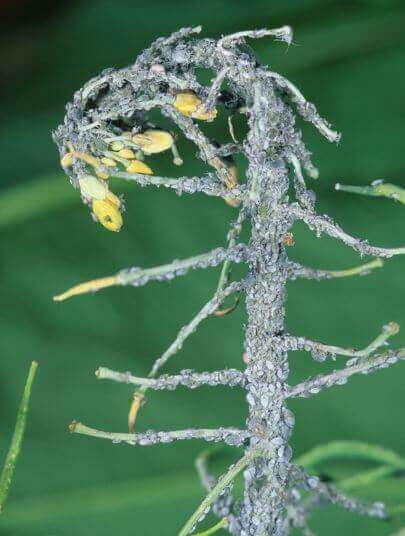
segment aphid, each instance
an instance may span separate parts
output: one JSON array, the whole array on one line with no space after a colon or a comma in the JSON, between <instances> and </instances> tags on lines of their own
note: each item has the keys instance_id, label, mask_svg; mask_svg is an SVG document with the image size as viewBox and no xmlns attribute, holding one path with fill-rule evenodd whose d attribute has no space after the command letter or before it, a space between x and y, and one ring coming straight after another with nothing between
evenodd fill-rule
<instances>
[{"instance_id":1,"label":"aphid","mask_svg":"<svg viewBox=\"0 0 405 536\"><path fill-rule=\"evenodd\" d=\"M215 109L208 111L205 110L202 100L192 91L185 91L177 94L174 101L173 106L184 115L192 117L196 119L205 120L212 120L216 118L217 114L217 110Z\"/></svg>"},{"instance_id":2,"label":"aphid","mask_svg":"<svg viewBox=\"0 0 405 536\"><path fill-rule=\"evenodd\" d=\"M132 138L132 142L140 148L144 153L148 155L162 152L167 150L171 148L174 142L173 136L170 133L163 130L155 130L149 129L144 132L139 134L135 134Z\"/></svg>"},{"instance_id":3,"label":"aphid","mask_svg":"<svg viewBox=\"0 0 405 536\"><path fill-rule=\"evenodd\" d=\"M107 199L104 200L94 200L92 204L92 209L94 214L99 222L107 229L114 232L119 232L123 224L123 219L121 213L115 203Z\"/></svg>"},{"instance_id":4,"label":"aphid","mask_svg":"<svg viewBox=\"0 0 405 536\"><path fill-rule=\"evenodd\" d=\"M130 173L150 174L150 175L154 174L150 167L140 160L134 159L129 164L126 168L126 171Z\"/></svg>"}]
</instances>

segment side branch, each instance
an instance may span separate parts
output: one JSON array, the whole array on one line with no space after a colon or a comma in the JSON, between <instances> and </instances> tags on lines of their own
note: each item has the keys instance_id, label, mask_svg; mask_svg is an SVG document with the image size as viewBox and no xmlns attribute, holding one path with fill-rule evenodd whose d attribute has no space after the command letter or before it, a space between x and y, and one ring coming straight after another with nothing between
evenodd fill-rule
<instances>
[{"instance_id":1,"label":"side branch","mask_svg":"<svg viewBox=\"0 0 405 536\"><path fill-rule=\"evenodd\" d=\"M335 223L332 219L327 216L321 216L312 211L303 208L296 204L290 206L290 208L295 217L301 220L305 223L319 235L323 232L331 237L339 240L351 247L361 255L372 255L378 257L386 257L388 258L397 255L405 254L405 247L395 248L382 248L369 245L367 241L358 239L348 234L341 229L339 225Z\"/></svg>"},{"instance_id":2,"label":"side branch","mask_svg":"<svg viewBox=\"0 0 405 536\"><path fill-rule=\"evenodd\" d=\"M239 283L235 282L230 285L221 291L217 291L213 298L205 304L189 323L180 329L175 339L162 355L155 361L148 375L149 378L154 378L162 367L167 363L169 359L181 349L185 341L197 328L202 321L215 312L226 297L235 292L242 289L244 283ZM129 430L133 431L136 418L148 388L147 386L142 386L135 392L128 419Z\"/></svg>"},{"instance_id":3,"label":"side branch","mask_svg":"<svg viewBox=\"0 0 405 536\"><path fill-rule=\"evenodd\" d=\"M370 517L385 518L386 514L384 504L379 502L371 503L365 502L353 497L348 496L339 490L333 485L324 483L317 477L308 475L302 467L298 466L292 466L292 472L297 480L301 480L303 487L307 490L318 495L322 502L325 502L340 506L349 511Z\"/></svg>"},{"instance_id":4,"label":"side branch","mask_svg":"<svg viewBox=\"0 0 405 536\"><path fill-rule=\"evenodd\" d=\"M373 269L382 267L384 263L381 258L376 258L369 262L352 268L340 270L329 270L317 269L304 266L298 263L290 262L288 266L288 270L289 278L293 280L299 278L320 280L327 279L349 277L356 275L360 275L360 276L369 274Z\"/></svg>"},{"instance_id":5,"label":"side branch","mask_svg":"<svg viewBox=\"0 0 405 536\"><path fill-rule=\"evenodd\" d=\"M219 495L212 505L212 510L215 515L220 518L226 518L228 521L228 531L232 534L240 534L240 523L237 517L232 513L234 504L232 493L232 482L225 489L221 495ZM197 459L195 465L202 485L208 493L215 487L217 480L210 472L208 466L208 460L215 448L207 450L200 454Z\"/></svg>"},{"instance_id":6,"label":"side branch","mask_svg":"<svg viewBox=\"0 0 405 536\"><path fill-rule=\"evenodd\" d=\"M155 379L151 378L144 378L132 376L130 372L117 372L101 366L96 372L96 376L100 379L107 379L119 382L157 390L173 390L180 386L184 386L192 389L206 385L211 386L225 385L231 387L243 385L244 376L242 372L236 369L219 370L212 372L193 373L191 370L182 370L178 375L163 375Z\"/></svg>"},{"instance_id":7,"label":"side branch","mask_svg":"<svg viewBox=\"0 0 405 536\"><path fill-rule=\"evenodd\" d=\"M380 355L363 358L356 358L347 362L346 367L340 370L336 370L329 374L319 375L308 379L303 382L289 388L286 393L286 398L299 397L308 397L318 393L322 390L333 386L346 384L348 379L356 373L367 374L389 366L396 363L400 360L405 359L405 348L395 351L390 351Z\"/></svg>"},{"instance_id":8,"label":"side branch","mask_svg":"<svg viewBox=\"0 0 405 536\"><path fill-rule=\"evenodd\" d=\"M114 172L110 178L117 178L135 182L141 186L160 186L173 189L179 194L185 193L192 194L199 192L212 196L226 198L230 196L240 201L243 191L243 186L236 186L232 189L227 188L217 181L212 173L201 177L187 177L171 178L134 173L122 172Z\"/></svg>"},{"instance_id":9,"label":"side branch","mask_svg":"<svg viewBox=\"0 0 405 536\"><path fill-rule=\"evenodd\" d=\"M134 268L122 270L115 275L104 278L89 281L78 285L61 294L54 297L54 301L62 301L70 297L91 292L95 292L103 288L120 285L142 286L153 280L169 280L181 275L184 275L191 269L214 267L228 259L233 262L241 262L247 258L248 247L242 243L232 248L226 249L222 248L218 248L206 253L185 259L180 260L176 260L168 264L146 269Z\"/></svg>"},{"instance_id":10,"label":"side branch","mask_svg":"<svg viewBox=\"0 0 405 536\"><path fill-rule=\"evenodd\" d=\"M213 429L189 429L173 431L155 431L151 430L140 433L118 433L102 431L88 427L78 422L73 421L69 428L70 432L110 440L114 443L126 443L132 445L146 446L161 443L168 443L178 440L182 440L201 439L210 442L223 442L230 445L241 446L248 438L248 432L233 427Z\"/></svg>"},{"instance_id":11,"label":"side branch","mask_svg":"<svg viewBox=\"0 0 405 536\"><path fill-rule=\"evenodd\" d=\"M278 87L287 93L295 104L300 115L307 121L311 122L324 137L330 142L340 142L341 134L333 130L328 122L319 115L314 104L307 101L303 95L297 87L287 79L278 73L270 71L265 71L275 82Z\"/></svg>"},{"instance_id":12,"label":"side branch","mask_svg":"<svg viewBox=\"0 0 405 536\"><path fill-rule=\"evenodd\" d=\"M361 350L357 350L353 348L344 348L337 346L324 344L319 342L310 340L303 337L286 336L283 340L286 344L289 350L295 351L298 350L304 350L312 353L314 357L322 361L326 355L339 355L353 357L368 357L380 347L386 344L387 340L399 332L399 325L395 322L391 322L383 327L381 333L367 346Z\"/></svg>"},{"instance_id":13,"label":"side branch","mask_svg":"<svg viewBox=\"0 0 405 536\"><path fill-rule=\"evenodd\" d=\"M204 134L197 124L190 118L183 115L172 107L168 106L162 107L162 113L171 120L182 130L183 134L199 148L201 157L204 161L214 168L223 184L229 189L235 189L237 186L237 182L231 172L222 159L218 157L216 148Z\"/></svg>"}]
</instances>

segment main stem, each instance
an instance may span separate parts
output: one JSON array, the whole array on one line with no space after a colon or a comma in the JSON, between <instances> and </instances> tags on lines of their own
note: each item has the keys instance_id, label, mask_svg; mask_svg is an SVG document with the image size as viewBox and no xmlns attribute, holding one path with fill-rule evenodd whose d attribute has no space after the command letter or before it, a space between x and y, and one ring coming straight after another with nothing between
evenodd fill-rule
<instances>
[{"instance_id":1,"label":"main stem","mask_svg":"<svg viewBox=\"0 0 405 536\"><path fill-rule=\"evenodd\" d=\"M284 241L285 234L291 224L282 217L279 208L287 202L288 174L284 162L275 155L269 139L269 126L280 125L280 112L284 108L259 82L256 86L253 112L250 119L250 133L246 144L250 163L248 171L249 188L251 192L251 219L252 225L251 246L254 256L250 263L251 284L248 288L246 301L248 316L245 343L248 361L247 371L247 399L249 406L247 428L251 435L250 448L259 448L269 454L255 459L245 471L245 490L242 514L242 536L282 535L283 531L285 492L291 454L291 449L288 444L294 419L284 402L284 391L289 371L287 353L282 347L274 345L274 337L284 331L287 268Z\"/></svg>"}]
</instances>

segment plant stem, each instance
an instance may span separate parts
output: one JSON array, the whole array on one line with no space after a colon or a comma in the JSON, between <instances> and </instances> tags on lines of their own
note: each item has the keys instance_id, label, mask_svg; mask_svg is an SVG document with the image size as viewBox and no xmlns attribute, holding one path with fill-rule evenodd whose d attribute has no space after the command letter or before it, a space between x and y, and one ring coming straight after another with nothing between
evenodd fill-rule
<instances>
[{"instance_id":1,"label":"plant stem","mask_svg":"<svg viewBox=\"0 0 405 536\"><path fill-rule=\"evenodd\" d=\"M10 486L13 476L18 458L20 453L25 431L31 391L38 364L35 360L31 364L26 382L17 416L15 427L11 443L5 462L0 479L0 513L3 511L4 505L8 495Z\"/></svg>"},{"instance_id":2,"label":"plant stem","mask_svg":"<svg viewBox=\"0 0 405 536\"><path fill-rule=\"evenodd\" d=\"M249 120L248 153L253 155L247 172L249 192L253 191L251 207L252 232L250 245L255 254L249 265L251 283L247 290L246 303L248 315L245 344L248 361L246 372L249 410L247 429L251 437L250 448L260 448L265 452L269 452L269 446L274 447L272 455L256 458L245 473L245 490L241 522L244 532L250 536L283 535L283 517L291 451L288 445L293 419L284 402L284 386L288 376L288 352L275 340L277 335L284 331L287 270L287 260L285 252L284 237L290 226L289 221L278 216L278 208L284 203L289 183L288 174L285 164L271 156L271 146L263 152L263 141L271 125L279 120L275 93L268 94L270 88L256 81L254 92L254 104Z\"/></svg>"},{"instance_id":3,"label":"plant stem","mask_svg":"<svg viewBox=\"0 0 405 536\"><path fill-rule=\"evenodd\" d=\"M187 536L192 531L193 527L225 489L245 467L261 454L261 450L257 449L255 450L251 450L245 454L242 458L229 468L228 472L219 479L217 483L208 494L186 523L179 533L179 536Z\"/></svg>"}]
</instances>

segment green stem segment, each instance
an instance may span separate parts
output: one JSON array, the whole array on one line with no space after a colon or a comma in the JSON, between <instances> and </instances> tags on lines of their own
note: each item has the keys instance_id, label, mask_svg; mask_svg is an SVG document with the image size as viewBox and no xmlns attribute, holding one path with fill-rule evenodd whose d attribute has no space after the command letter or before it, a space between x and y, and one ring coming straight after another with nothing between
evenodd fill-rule
<instances>
[{"instance_id":1,"label":"green stem segment","mask_svg":"<svg viewBox=\"0 0 405 536\"><path fill-rule=\"evenodd\" d=\"M263 454L262 450L252 450L247 453L239 460L235 464L231 466L227 473L220 477L217 483L208 494L186 523L180 532L178 536L187 536L192 530L195 525L206 510L210 508L215 501L225 489L245 467L251 463L253 459Z\"/></svg>"},{"instance_id":2,"label":"green stem segment","mask_svg":"<svg viewBox=\"0 0 405 536\"><path fill-rule=\"evenodd\" d=\"M26 426L26 422L32 386L35 376L38 363L34 361L31 364L20 405L18 412L14 431L11 443L0 478L0 513L3 511L4 505L8 495L10 486L20 452Z\"/></svg>"},{"instance_id":3,"label":"green stem segment","mask_svg":"<svg viewBox=\"0 0 405 536\"><path fill-rule=\"evenodd\" d=\"M390 198L405 204L405 189L402 188L390 183L378 182L369 186L365 186L345 185L337 183L334 189L352 193L369 196L373 196Z\"/></svg>"},{"instance_id":4,"label":"green stem segment","mask_svg":"<svg viewBox=\"0 0 405 536\"><path fill-rule=\"evenodd\" d=\"M216 524L207 530L202 532L197 533L196 532L194 536L208 536L215 533L222 528L226 527L228 522L227 518L223 518Z\"/></svg>"}]
</instances>

